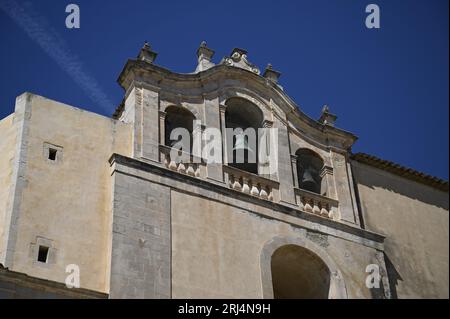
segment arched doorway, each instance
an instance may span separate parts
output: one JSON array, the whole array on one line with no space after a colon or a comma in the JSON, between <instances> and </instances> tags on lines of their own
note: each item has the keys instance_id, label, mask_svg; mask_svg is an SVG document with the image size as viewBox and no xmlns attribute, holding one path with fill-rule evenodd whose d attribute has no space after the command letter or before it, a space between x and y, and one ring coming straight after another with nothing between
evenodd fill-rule
<instances>
[{"instance_id":1,"label":"arched doorway","mask_svg":"<svg viewBox=\"0 0 450 319\"><path fill-rule=\"evenodd\" d=\"M271 266L273 293L275 299L327 299L329 294L330 284L330 271L324 262L316 255L310 251L302 247L293 244L280 247L273 254L271 260Z\"/></svg>"},{"instance_id":2,"label":"arched doorway","mask_svg":"<svg viewBox=\"0 0 450 319\"><path fill-rule=\"evenodd\" d=\"M344 280L340 271L333 259L322 247L307 239L308 238L276 236L264 244L261 255L262 298L315 298L344 299L348 298Z\"/></svg>"}]
</instances>

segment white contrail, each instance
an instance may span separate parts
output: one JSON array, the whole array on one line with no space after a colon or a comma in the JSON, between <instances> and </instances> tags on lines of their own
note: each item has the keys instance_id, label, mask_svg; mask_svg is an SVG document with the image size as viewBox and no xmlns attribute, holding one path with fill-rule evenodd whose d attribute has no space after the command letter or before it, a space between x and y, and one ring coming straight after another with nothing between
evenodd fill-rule
<instances>
[{"instance_id":1,"label":"white contrail","mask_svg":"<svg viewBox=\"0 0 450 319\"><path fill-rule=\"evenodd\" d=\"M67 45L55 29L50 26L44 17L38 14L35 9L31 7L31 3L28 2L23 5L18 4L15 0L0 0L0 8L9 16L25 31L27 35L41 47L43 51L55 61L81 88L90 98L94 102L104 110L110 112L113 108L113 104L99 86L96 80L83 69L83 64L75 54L71 53Z\"/></svg>"}]
</instances>

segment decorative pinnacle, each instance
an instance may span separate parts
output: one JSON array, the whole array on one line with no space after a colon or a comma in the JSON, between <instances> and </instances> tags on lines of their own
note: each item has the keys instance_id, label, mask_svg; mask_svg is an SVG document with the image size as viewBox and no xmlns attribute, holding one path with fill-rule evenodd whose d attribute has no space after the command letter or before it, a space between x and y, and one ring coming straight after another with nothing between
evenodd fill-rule
<instances>
[{"instance_id":1,"label":"decorative pinnacle","mask_svg":"<svg viewBox=\"0 0 450 319\"><path fill-rule=\"evenodd\" d=\"M322 109L322 113L318 121L323 124L331 126L334 126L334 124L337 118L337 116L329 112L329 106L325 104Z\"/></svg>"},{"instance_id":2,"label":"decorative pinnacle","mask_svg":"<svg viewBox=\"0 0 450 319\"><path fill-rule=\"evenodd\" d=\"M198 63L195 73L199 72L204 71L214 66L214 64L211 60L215 52L211 49L207 47L207 45L206 41L202 41L196 53L197 55L197 59Z\"/></svg>"},{"instance_id":3,"label":"decorative pinnacle","mask_svg":"<svg viewBox=\"0 0 450 319\"><path fill-rule=\"evenodd\" d=\"M281 75L281 73L273 69L272 64L268 63L267 68L266 66L265 70L263 74L263 77L267 78L269 80L274 83L277 83L279 78Z\"/></svg>"},{"instance_id":4,"label":"decorative pinnacle","mask_svg":"<svg viewBox=\"0 0 450 319\"><path fill-rule=\"evenodd\" d=\"M151 63L156 59L157 53L153 51L152 50L147 40L145 42L144 40L144 45L140 51L138 56L138 60L139 59L146 62Z\"/></svg>"},{"instance_id":5,"label":"decorative pinnacle","mask_svg":"<svg viewBox=\"0 0 450 319\"><path fill-rule=\"evenodd\" d=\"M197 55L199 59L205 59L209 61L210 61L214 54L214 51L211 49L207 47L207 45L206 41L202 41L197 51Z\"/></svg>"}]
</instances>

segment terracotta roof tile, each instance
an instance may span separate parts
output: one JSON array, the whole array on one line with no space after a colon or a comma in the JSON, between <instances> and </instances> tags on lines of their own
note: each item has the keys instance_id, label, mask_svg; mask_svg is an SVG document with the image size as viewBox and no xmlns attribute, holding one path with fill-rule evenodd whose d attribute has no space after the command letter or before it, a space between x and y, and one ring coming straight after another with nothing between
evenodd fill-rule
<instances>
[{"instance_id":1,"label":"terracotta roof tile","mask_svg":"<svg viewBox=\"0 0 450 319\"><path fill-rule=\"evenodd\" d=\"M357 154L352 154L351 159L366 164L385 170L397 175L431 186L440 190L448 192L449 190L449 185L448 181L414 170L414 169L405 167L393 162L387 160L381 159L375 156L363 153L355 153Z\"/></svg>"}]
</instances>

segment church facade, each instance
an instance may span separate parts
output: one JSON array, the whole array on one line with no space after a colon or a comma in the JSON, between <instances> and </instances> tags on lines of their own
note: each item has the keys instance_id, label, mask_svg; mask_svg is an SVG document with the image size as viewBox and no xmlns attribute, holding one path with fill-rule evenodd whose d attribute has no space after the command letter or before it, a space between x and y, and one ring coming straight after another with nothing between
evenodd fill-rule
<instances>
[{"instance_id":1,"label":"church facade","mask_svg":"<svg viewBox=\"0 0 450 319\"><path fill-rule=\"evenodd\" d=\"M279 73L269 65L263 72L250 62L246 50L235 49L215 65L212 61L214 51L202 43L197 52L198 66L192 74L176 73L154 64L157 55L146 43L136 59L127 60L118 80L126 95L111 118L106 117L28 93L17 96L14 113L0 121L0 298L407 298L448 298L449 229L448 210L448 182L373 156L350 151L357 136L334 126L336 118L326 106L317 121L304 114L278 83ZM219 161L210 161L203 151L195 152L193 144L204 150L208 129L220 133ZM170 134L177 127L183 128L191 139L190 148L176 149ZM250 146L248 136L241 133L231 136L224 133L231 128L254 129L258 132L277 132L257 136L257 146ZM237 149L242 149L246 157L241 164L232 160ZM270 155L263 159L261 150L265 144ZM252 152L256 161L247 160ZM192 142L198 136L201 143Z\"/></svg>"}]
</instances>

